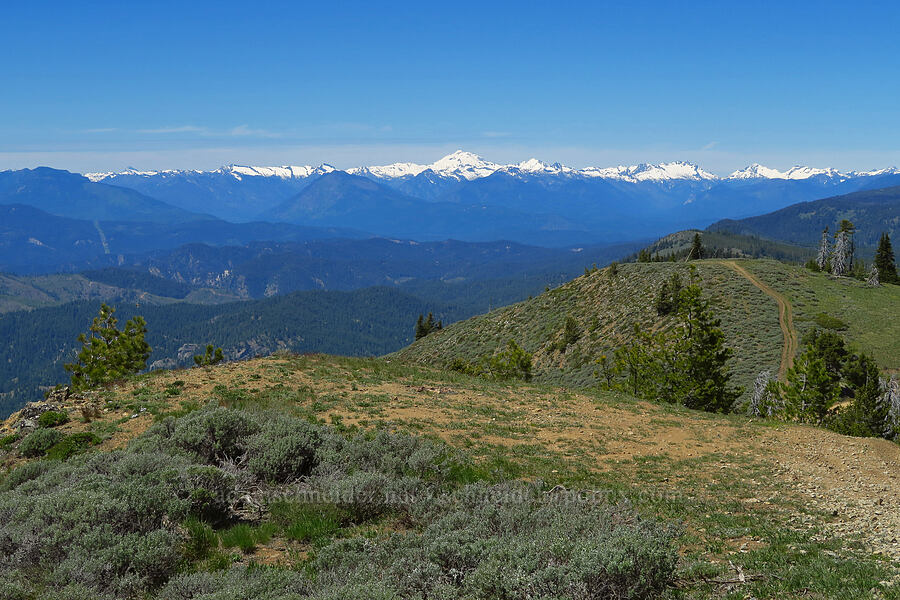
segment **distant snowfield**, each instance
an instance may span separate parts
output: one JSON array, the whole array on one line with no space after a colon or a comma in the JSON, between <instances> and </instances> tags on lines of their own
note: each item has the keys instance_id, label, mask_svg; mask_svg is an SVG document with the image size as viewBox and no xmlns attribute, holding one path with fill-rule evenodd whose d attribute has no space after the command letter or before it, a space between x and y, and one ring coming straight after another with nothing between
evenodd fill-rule
<instances>
[{"instance_id":1,"label":"distant snowfield","mask_svg":"<svg viewBox=\"0 0 900 600\"><path fill-rule=\"evenodd\" d=\"M767 179L801 180L819 177L837 182L860 177L900 174L900 169L893 167L878 170L842 172L832 168L814 168L806 166L796 166L784 172L757 164L752 164L725 177L719 177L692 163L681 161L653 164L575 169L556 163L549 164L533 158L517 164L503 165L488 161L473 153L459 150L430 164L425 165L407 162L378 166L369 166L346 169L347 173L379 179L409 179L430 171L438 178L473 181L502 171L512 176L562 176L605 179L632 182L683 180L694 181L717 181ZM330 165L324 164L317 166L252 166L228 165L207 173L229 174L238 180L248 177L276 177L282 179L303 179L339 170ZM142 177L176 176L186 173L203 173L203 171L168 170L164 171L142 171L131 168L121 172L85 173L86 177L95 182L126 175Z\"/></svg>"}]
</instances>

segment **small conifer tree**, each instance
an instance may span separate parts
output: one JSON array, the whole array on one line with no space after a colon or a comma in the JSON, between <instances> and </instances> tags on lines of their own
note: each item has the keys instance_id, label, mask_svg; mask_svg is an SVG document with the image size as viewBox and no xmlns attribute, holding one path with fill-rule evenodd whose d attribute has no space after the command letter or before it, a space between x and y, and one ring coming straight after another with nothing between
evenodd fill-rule
<instances>
[{"instance_id":1,"label":"small conifer tree","mask_svg":"<svg viewBox=\"0 0 900 600\"><path fill-rule=\"evenodd\" d=\"M65 369L71 373L71 389L80 390L116 380L143 370L152 348L143 340L147 331L145 320L139 315L127 321L123 330L117 330L118 320L114 317L115 309L103 303L88 332L79 335L78 340L82 345L75 362L63 365Z\"/></svg>"},{"instance_id":2,"label":"small conifer tree","mask_svg":"<svg viewBox=\"0 0 900 600\"><path fill-rule=\"evenodd\" d=\"M900 283L895 262L895 258L889 234L885 232L881 235L875 257L874 264L878 271L880 282L889 283Z\"/></svg>"},{"instance_id":3,"label":"small conifer tree","mask_svg":"<svg viewBox=\"0 0 900 600\"><path fill-rule=\"evenodd\" d=\"M704 254L704 249L702 243L702 239L700 233L696 232L694 235L691 247L688 256L688 260L697 260L703 258Z\"/></svg>"},{"instance_id":4,"label":"small conifer tree","mask_svg":"<svg viewBox=\"0 0 900 600\"><path fill-rule=\"evenodd\" d=\"M220 347L214 348L213 344L208 344L205 349L205 353L196 355L193 358L195 365L199 367L206 366L211 366L219 363L224 360L224 356L223 349Z\"/></svg>"}]
</instances>

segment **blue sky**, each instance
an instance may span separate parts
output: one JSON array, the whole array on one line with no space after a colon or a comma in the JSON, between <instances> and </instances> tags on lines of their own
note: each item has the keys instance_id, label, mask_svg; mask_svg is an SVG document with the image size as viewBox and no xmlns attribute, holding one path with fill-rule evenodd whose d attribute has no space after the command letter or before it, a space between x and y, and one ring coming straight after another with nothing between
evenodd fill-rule
<instances>
[{"instance_id":1,"label":"blue sky","mask_svg":"<svg viewBox=\"0 0 900 600\"><path fill-rule=\"evenodd\" d=\"M207 3L183 3L23 2L5 4L0 26L4 90L0 95L0 169L47 165L81 171L125 168L212 168L225 163L300 164L328 162L339 167L400 161L429 162L460 147L502 163L534 157L577 166L685 159L721 174L754 161L782 169L800 163L849 169L882 167L900 163L900 9L893 3L632 2L608 3L393 3Z\"/></svg>"}]
</instances>

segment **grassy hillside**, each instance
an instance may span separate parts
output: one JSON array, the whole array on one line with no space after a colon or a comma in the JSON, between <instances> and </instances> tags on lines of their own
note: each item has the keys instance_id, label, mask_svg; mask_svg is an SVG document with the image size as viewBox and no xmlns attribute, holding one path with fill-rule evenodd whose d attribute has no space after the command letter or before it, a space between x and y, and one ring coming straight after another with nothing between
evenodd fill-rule
<instances>
[{"instance_id":1,"label":"grassy hillside","mask_svg":"<svg viewBox=\"0 0 900 600\"><path fill-rule=\"evenodd\" d=\"M824 273L815 273L803 268L784 267L770 261L741 261L742 265L787 297L793 308L795 325L801 337L814 327L834 328L851 343L872 355L884 369L895 371L900 370L900 301L900 286L886 285L874 289L869 287L863 282L849 278L836 278Z\"/></svg>"},{"instance_id":2,"label":"grassy hillside","mask_svg":"<svg viewBox=\"0 0 900 600\"><path fill-rule=\"evenodd\" d=\"M803 263L816 255L813 248L794 245L767 239L754 235L740 235L724 231L711 231L685 230L668 235L658 240L646 248L651 257L659 256L665 258L674 255L680 257L686 256L690 249L695 233L701 233L704 248L710 257L716 256L746 258L770 258L786 262ZM636 259L637 253L630 258Z\"/></svg>"},{"instance_id":3,"label":"grassy hillside","mask_svg":"<svg viewBox=\"0 0 900 600\"><path fill-rule=\"evenodd\" d=\"M610 392L564 390L555 386L491 381L388 360L282 355L210 368L155 372L68 402L70 422L55 428L62 437L89 431L100 443L82 456L23 464L21 440L0 445L0 464L20 469L0 478L0 517L0 542L29 543L34 553L15 553L0 565L0 593L17 598L36 588L45 596L65 587L69 597L191 599L288 598L291 592L315 598L420 597L441 590L440 598L497 598L499 588L509 597L726 598L897 598L896 513L880 503L900 492L892 472L900 463L900 449L889 441L846 438L820 429L651 404ZM241 490L234 505L204 504L205 524L176 502L176 493L203 499L194 485L223 492ZM432 495L388 505L350 493L368 484ZM541 502L513 500L506 480L533 480ZM298 490L313 486L340 493L324 504L302 506ZM275 461L281 446L308 453L312 444L315 466ZM302 481L272 476L279 465L312 470ZM444 502L460 490L470 492L464 510L453 512L459 501ZM96 410L90 423L81 420L81 406ZM41 519L49 509L66 527ZM213 417L228 427L202 427ZM77 535L99 527L105 535ZM96 490L128 498L111 500ZM534 531L536 520L553 526ZM11 429L0 423L0 440ZM549 556L530 555L538 547Z\"/></svg>"},{"instance_id":4,"label":"grassy hillside","mask_svg":"<svg viewBox=\"0 0 900 600\"><path fill-rule=\"evenodd\" d=\"M397 358L408 362L448 366L455 357L471 360L494 352L512 338L533 354L536 381L579 387L596 385L594 360L631 340L635 323L653 329L666 326L666 321L658 316L652 303L661 283L677 271L687 279L689 267L684 263L635 263L619 265L617 276L607 270L590 273L529 300L451 326L418 341L396 354ZM819 313L854 323L845 331L848 338L876 356L884 368L897 368L899 349L895 317L900 311L900 287L892 286L872 290L855 281L834 279L772 260L737 260L732 262L749 269L763 282L776 288L797 304L800 334L812 327ZM765 369L777 374L784 342L776 301L735 270L726 260L696 261L703 288L721 319L727 345L734 350L733 366L736 382L749 389L757 373ZM580 339L561 352L556 343L562 339L566 316L573 316L580 326Z\"/></svg>"}]
</instances>

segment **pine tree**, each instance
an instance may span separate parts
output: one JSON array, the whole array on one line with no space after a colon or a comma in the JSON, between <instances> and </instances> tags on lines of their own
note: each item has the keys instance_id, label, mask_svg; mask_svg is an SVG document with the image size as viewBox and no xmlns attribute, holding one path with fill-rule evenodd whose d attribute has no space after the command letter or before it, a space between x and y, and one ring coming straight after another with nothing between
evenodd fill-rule
<instances>
[{"instance_id":1,"label":"pine tree","mask_svg":"<svg viewBox=\"0 0 900 600\"><path fill-rule=\"evenodd\" d=\"M420 314L417 319L415 327L415 340L418 340L426 336L428 334L425 330L424 315Z\"/></svg>"},{"instance_id":2,"label":"pine tree","mask_svg":"<svg viewBox=\"0 0 900 600\"><path fill-rule=\"evenodd\" d=\"M900 283L895 262L895 258L890 238L888 233L884 231L881 235L875 257L874 264L878 271L880 281L887 283Z\"/></svg>"},{"instance_id":3,"label":"pine tree","mask_svg":"<svg viewBox=\"0 0 900 600\"><path fill-rule=\"evenodd\" d=\"M683 365L686 387L683 399L684 406L714 412L729 412L734 401L741 395L741 390L730 386L731 373L728 368L727 364L733 353L731 349L725 347L725 336L721 328L721 320L715 317L707 300L703 299L698 285L692 284L681 293L681 312L685 319L684 327L687 334Z\"/></svg>"},{"instance_id":4,"label":"pine tree","mask_svg":"<svg viewBox=\"0 0 900 600\"><path fill-rule=\"evenodd\" d=\"M678 292L677 311L677 324L670 329L650 333L643 331L636 325L633 343L618 349L615 354L616 372L625 374L624 388L635 396L674 403L679 402L691 408L715 412L727 412L742 391L730 386L731 375L727 364L733 352L724 345L725 336L720 327L720 320L715 317L707 300L703 299L696 270L692 267L691 284Z\"/></svg>"},{"instance_id":5,"label":"pine tree","mask_svg":"<svg viewBox=\"0 0 900 600\"><path fill-rule=\"evenodd\" d=\"M565 321L562 341L561 350L565 350L565 348L577 342L580 338L581 334L579 329L577 320L573 316L568 315Z\"/></svg>"},{"instance_id":6,"label":"pine tree","mask_svg":"<svg viewBox=\"0 0 900 600\"><path fill-rule=\"evenodd\" d=\"M64 368L71 373L71 388L76 391L117 380L145 369L152 348L144 340L147 329L143 317L137 316L127 321L123 330L116 329L118 321L114 316L115 309L103 303L98 314L94 319L87 334L79 334L78 341L83 345L78 354L76 362L65 364Z\"/></svg>"},{"instance_id":7,"label":"pine tree","mask_svg":"<svg viewBox=\"0 0 900 600\"><path fill-rule=\"evenodd\" d=\"M837 400L839 396L840 387L828 373L824 361L807 351L800 355L795 362L794 366L788 371L785 384L781 387L787 416L804 423L822 424L829 411Z\"/></svg>"},{"instance_id":8,"label":"pine tree","mask_svg":"<svg viewBox=\"0 0 900 600\"><path fill-rule=\"evenodd\" d=\"M862 437L880 437L887 432L890 406L885 400L885 384L881 379L877 364L868 356L862 354L854 357L847 365L848 379L853 391L853 400L849 406L841 410L831 427L842 433Z\"/></svg>"},{"instance_id":9,"label":"pine tree","mask_svg":"<svg viewBox=\"0 0 900 600\"><path fill-rule=\"evenodd\" d=\"M655 307L659 316L665 316L677 311L680 295L683 285L681 276L676 271L670 278L662 283L655 302Z\"/></svg>"},{"instance_id":10,"label":"pine tree","mask_svg":"<svg viewBox=\"0 0 900 600\"><path fill-rule=\"evenodd\" d=\"M443 327L442 321L435 322L433 313L429 313L426 319L421 313L417 320L415 328L415 339L418 340L428 335L434 331L441 330Z\"/></svg>"},{"instance_id":11,"label":"pine tree","mask_svg":"<svg viewBox=\"0 0 900 600\"><path fill-rule=\"evenodd\" d=\"M827 226L823 231L816 259L816 264L820 271L826 271L828 267L828 264L830 248L828 236L829 231Z\"/></svg>"},{"instance_id":12,"label":"pine tree","mask_svg":"<svg viewBox=\"0 0 900 600\"><path fill-rule=\"evenodd\" d=\"M690 250L688 256L688 260L695 260L703 258L704 252L701 236L698 231L694 236Z\"/></svg>"},{"instance_id":13,"label":"pine tree","mask_svg":"<svg viewBox=\"0 0 900 600\"><path fill-rule=\"evenodd\" d=\"M219 363L224 360L224 356L223 349L220 347L214 348L213 344L208 344L205 349L205 353L196 355L193 358L195 365L199 367L206 366L211 366Z\"/></svg>"}]
</instances>

